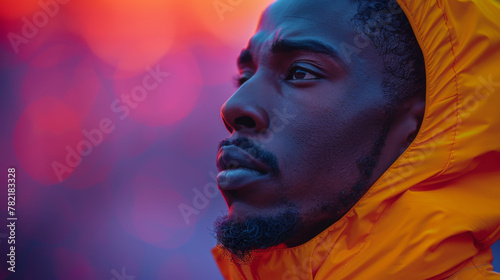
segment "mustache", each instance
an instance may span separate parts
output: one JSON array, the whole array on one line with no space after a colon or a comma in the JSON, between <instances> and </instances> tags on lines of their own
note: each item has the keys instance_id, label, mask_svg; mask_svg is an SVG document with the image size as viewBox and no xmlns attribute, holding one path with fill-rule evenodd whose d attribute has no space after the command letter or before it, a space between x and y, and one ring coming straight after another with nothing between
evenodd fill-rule
<instances>
[{"instance_id":1,"label":"mustache","mask_svg":"<svg viewBox=\"0 0 500 280\"><path fill-rule=\"evenodd\" d=\"M263 149L262 147L258 146L255 142L250 139L246 137L240 137L233 140L227 138L223 140L219 143L218 150L225 146L229 146L233 145L240 148L251 155L256 159L262 162L270 167L272 174L277 175L280 173L277 157L272 153Z\"/></svg>"}]
</instances>

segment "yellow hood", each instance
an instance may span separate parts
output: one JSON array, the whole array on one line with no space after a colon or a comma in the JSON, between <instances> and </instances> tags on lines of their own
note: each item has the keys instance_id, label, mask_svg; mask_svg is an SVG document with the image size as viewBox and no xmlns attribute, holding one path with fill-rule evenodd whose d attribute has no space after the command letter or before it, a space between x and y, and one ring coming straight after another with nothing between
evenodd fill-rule
<instances>
[{"instance_id":1,"label":"yellow hood","mask_svg":"<svg viewBox=\"0 0 500 280\"><path fill-rule=\"evenodd\" d=\"M424 55L427 81L425 115L419 134L411 145L343 218L310 241L298 247L269 249L248 265L237 265L222 257L222 250L219 246L212 250L225 279L448 279L500 279L500 275L492 272L490 247L500 236L500 2L491 0L429 0L425 1L398 0L413 28Z\"/></svg>"}]
</instances>

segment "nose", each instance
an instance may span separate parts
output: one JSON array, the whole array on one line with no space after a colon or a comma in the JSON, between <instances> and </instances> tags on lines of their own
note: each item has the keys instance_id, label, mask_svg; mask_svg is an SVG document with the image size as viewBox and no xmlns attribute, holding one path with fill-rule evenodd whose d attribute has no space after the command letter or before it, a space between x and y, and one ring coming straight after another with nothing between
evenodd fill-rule
<instances>
[{"instance_id":1,"label":"nose","mask_svg":"<svg viewBox=\"0 0 500 280\"><path fill-rule=\"evenodd\" d=\"M258 89L253 89L249 81L248 81L238 89L225 103L221 109L221 117L227 129L230 133L236 132L257 133L265 133L269 127L269 118L265 109L259 104L263 104L266 101L262 99L258 102L259 97L256 91Z\"/></svg>"}]
</instances>

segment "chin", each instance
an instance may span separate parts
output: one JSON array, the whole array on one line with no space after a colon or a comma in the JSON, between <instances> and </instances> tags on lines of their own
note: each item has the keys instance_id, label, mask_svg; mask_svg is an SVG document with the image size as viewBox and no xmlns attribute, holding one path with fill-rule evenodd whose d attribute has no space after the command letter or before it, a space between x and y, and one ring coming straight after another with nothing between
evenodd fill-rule
<instances>
[{"instance_id":1,"label":"chin","mask_svg":"<svg viewBox=\"0 0 500 280\"><path fill-rule=\"evenodd\" d=\"M228 216L220 217L216 222L214 226L218 243L238 258L243 259L251 254L252 251L265 249L279 245L284 243L288 240L296 235L300 224L300 217L296 208L290 208L280 211L280 214L268 215L239 215L232 211Z\"/></svg>"}]
</instances>

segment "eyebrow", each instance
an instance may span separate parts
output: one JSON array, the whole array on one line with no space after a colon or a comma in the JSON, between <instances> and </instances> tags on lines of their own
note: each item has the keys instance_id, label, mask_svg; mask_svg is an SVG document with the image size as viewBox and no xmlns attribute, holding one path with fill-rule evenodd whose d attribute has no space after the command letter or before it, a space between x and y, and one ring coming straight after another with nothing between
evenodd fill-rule
<instances>
[{"instance_id":1,"label":"eyebrow","mask_svg":"<svg viewBox=\"0 0 500 280\"><path fill-rule=\"evenodd\" d=\"M302 51L302 52L317 53L326 55L330 57L343 66L345 66L345 62L341 58L340 54L336 50L330 46L320 41L314 40L297 40L279 39L275 41L274 40L271 50L274 53L284 53Z\"/></svg>"},{"instance_id":2,"label":"eyebrow","mask_svg":"<svg viewBox=\"0 0 500 280\"><path fill-rule=\"evenodd\" d=\"M296 52L300 51L305 52L323 54L329 56L343 67L346 67L345 63L338 52L330 46L320 41L310 39L306 40L298 40L280 39L275 40L270 48L273 53L285 53ZM238 65L248 64L253 62L253 58L250 49L243 49L240 54L237 61Z\"/></svg>"},{"instance_id":3,"label":"eyebrow","mask_svg":"<svg viewBox=\"0 0 500 280\"><path fill-rule=\"evenodd\" d=\"M243 49L240 54L237 60L237 64L239 65L251 63L253 62L253 58L249 49Z\"/></svg>"}]
</instances>

